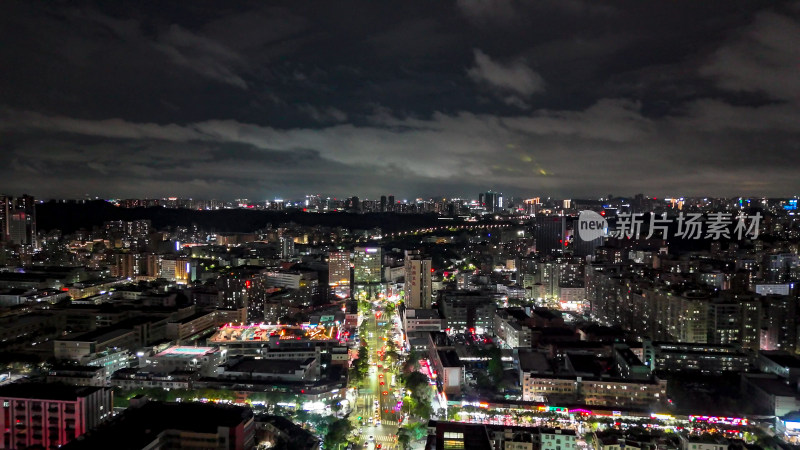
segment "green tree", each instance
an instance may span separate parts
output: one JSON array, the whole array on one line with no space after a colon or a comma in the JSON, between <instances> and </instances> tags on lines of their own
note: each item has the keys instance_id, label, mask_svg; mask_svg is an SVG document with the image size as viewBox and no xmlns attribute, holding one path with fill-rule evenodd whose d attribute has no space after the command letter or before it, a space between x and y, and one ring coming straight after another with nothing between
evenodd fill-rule
<instances>
[{"instance_id":1,"label":"green tree","mask_svg":"<svg viewBox=\"0 0 800 450\"><path fill-rule=\"evenodd\" d=\"M415 423L410 423L404 426L409 432L413 440L421 440L427 436L427 424L420 422L413 422Z\"/></svg>"},{"instance_id":2,"label":"green tree","mask_svg":"<svg viewBox=\"0 0 800 450\"><path fill-rule=\"evenodd\" d=\"M412 392L412 396L416 399L421 398L423 390L429 390L429 381L427 376L420 372L416 371L404 375L402 378L405 387Z\"/></svg>"},{"instance_id":3,"label":"green tree","mask_svg":"<svg viewBox=\"0 0 800 450\"><path fill-rule=\"evenodd\" d=\"M495 385L497 385L502 381L503 377L503 366L502 362L500 358L496 359L492 358L488 363L488 371Z\"/></svg>"},{"instance_id":4,"label":"green tree","mask_svg":"<svg viewBox=\"0 0 800 450\"><path fill-rule=\"evenodd\" d=\"M413 404L410 408L411 414L423 419L429 419L432 412L431 399L432 401L432 393L427 376L419 372L414 372L405 375L403 379L406 389L410 391L410 397L414 400Z\"/></svg>"},{"instance_id":5,"label":"green tree","mask_svg":"<svg viewBox=\"0 0 800 450\"><path fill-rule=\"evenodd\" d=\"M419 365L419 355L416 351L412 349L409 353L407 358L402 368L402 372L408 374L419 370L420 366Z\"/></svg>"},{"instance_id":6,"label":"green tree","mask_svg":"<svg viewBox=\"0 0 800 450\"><path fill-rule=\"evenodd\" d=\"M367 345L366 344L362 344L359 349L358 352L358 359L365 361L368 361L369 355L369 350Z\"/></svg>"},{"instance_id":7,"label":"green tree","mask_svg":"<svg viewBox=\"0 0 800 450\"><path fill-rule=\"evenodd\" d=\"M329 450L336 449L341 444L345 444L349 435L353 429L353 426L348 419L337 419L330 424L324 439L324 447Z\"/></svg>"},{"instance_id":8,"label":"green tree","mask_svg":"<svg viewBox=\"0 0 800 450\"><path fill-rule=\"evenodd\" d=\"M407 450L410 448L411 438L411 433L407 429L403 427L398 430L398 444L402 450Z\"/></svg>"}]
</instances>

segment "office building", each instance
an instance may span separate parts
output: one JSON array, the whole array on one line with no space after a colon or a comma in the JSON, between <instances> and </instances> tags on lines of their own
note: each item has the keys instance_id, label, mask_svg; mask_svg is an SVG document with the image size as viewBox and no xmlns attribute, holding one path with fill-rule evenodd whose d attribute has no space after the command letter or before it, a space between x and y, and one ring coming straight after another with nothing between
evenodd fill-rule
<instances>
[{"instance_id":1,"label":"office building","mask_svg":"<svg viewBox=\"0 0 800 450\"><path fill-rule=\"evenodd\" d=\"M725 373L744 372L753 370L753 356L749 353L744 351L739 345L731 344L698 344L674 342L646 341L643 346L645 361L651 370L668 373L681 372L690 372L714 375Z\"/></svg>"},{"instance_id":2,"label":"office building","mask_svg":"<svg viewBox=\"0 0 800 450\"><path fill-rule=\"evenodd\" d=\"M7 242L18 245L37 248L37 239L36 216L35 201L34 197L28 195L24 195L15 199L8 197L3 197L0 203L0 215L4 219L6 230Z\"/></svg>"},{"instance_id":3,"label":"office building","mask_svg":"<svg viewBox=\"0 0 800 450\"><path fill-rule=\"evenodd\" d=\"M560 255L566 246L565 244L567 237L567 224L566 217L560 216L537 216L535 221L536 227L534 235L535 237L537 253L544 256L551 255Z\"/></svg>"},{"instance_id":4,"label":"office building","mask_svg":"<svg viewBox=\"0 0 800 450\"><path fill-rule=\"evenodd\" d=\"M4 242L8 241L9 229L8 230L10 215L13 209L12 205L13 199L11 196L0 195L0 242Z\"/></svg>"},{"instance_id":5,"label":"office building","mask_svg":"<svg viewBox=\"0 0 800 450\"><path fill-rule=\"evenodd\" d=\"M353 254L354 264L353 269L354 297L358 299L373 300L381 297L385 294L385 290L382 284L382 263L383 253L381 247L356 247Z\"/></svg>"},{"instance_id":6,"label":"office building","mask_svg":"<svg viewBox=\"0 0 800 450\"><path fill-rule=\"evenodd\" d=\"M333 251L329 252L328 271L329 276L328 285L334 295L339 298L350 298L351 271L350 252L342 250L343 251Z\"/></svg>"},{"instance_id":7,"label":"office building","mask_svg":"<svg viewBox=\"0 0 800 450\"><path fill-rule=\"evenodd\" d=\"M406 251L405 256L405 303L406 307L414 309L425 309L430 308L432 291L432 259L421 256L418 251Z\"/></svg>"},{"instance_id":8,"label":"office building","mask_svg":"<svg viewBox=\"0 0 800 450\"><path fill-rule=\"evenodd\" d=\"M382 249L378 247L357 247L354 251L354 283L361 284L380 283L382 272Z\"/></svg>"},{"instance_id":9,"label":"office building","mask_svg":"<svg viewBox=\"0 0 800 450\"><path fill-rule=\"evenodd\" d=\"M479 194L479 203L485 210L487 212L493 213L502 210L504 207L503 194L501 193L494 192L490 190L488 192Z\"/></svg>"},{"instance_id":10,"label":"office building","mask_svg":"<svg viewBox=\"0 0 800 450\"><path fill-rule=\"evenodd\" d=\"M493 329L496 306L495 302L489 297L476 292L466 292L457 291L443 293L442 298L438 305L440 313L445 321L447 331L455 332L464 332L482 334L489 332Z\"/></svg>"},{"instance_id":11,"label":"office building","mask_svg":"<svg viewBox=\"0 0 800 450\"><path fill-rule=\"evenodd\" d=\"M292 237L288 236L282 236L279 238L280 246L280 253L281 259L287 260L295 256L295 243Z\"/></svg>"}]
</instances>

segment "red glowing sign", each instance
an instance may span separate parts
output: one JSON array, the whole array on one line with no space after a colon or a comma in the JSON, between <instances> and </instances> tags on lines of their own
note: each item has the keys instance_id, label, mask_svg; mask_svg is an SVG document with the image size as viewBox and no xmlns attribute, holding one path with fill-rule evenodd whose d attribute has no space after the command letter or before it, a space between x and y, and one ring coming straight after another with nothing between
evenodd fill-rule
<instances>
[{"instance_id":1,"label":"red glowing sign","mask_svg":"<svg viewBox=\"0 0 800 450\"><path fill-rule=\"evenodd\" d=\"M738 426L741 425L745 426L749 424L748 419L744 418L727 417L707 416L698 416L691 415L689 418L691 422L704 422L712 424L734 425Z\"/></svg>"}]
</instances>

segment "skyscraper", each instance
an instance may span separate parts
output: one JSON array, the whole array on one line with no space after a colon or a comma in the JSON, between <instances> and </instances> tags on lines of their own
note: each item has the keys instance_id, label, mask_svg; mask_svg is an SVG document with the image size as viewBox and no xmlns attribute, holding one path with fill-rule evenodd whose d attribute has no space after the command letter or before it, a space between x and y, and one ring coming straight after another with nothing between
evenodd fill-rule
<instances>
[{"instance_id":1,"label":"skyscraper","mask_svg":"<svg viewBox=\"0 0 800 450\"><path fill-rule=\"evenodd\" d=\"M484 208L488 212L493 212L501 210L503 207L503 193L492 192L491 190L485 193L479 194L479 201Z\"/></svg>"},{"instance_id":2,"label":"skyscraper","mask_svg":"<svg viewBox=\"0 0 800 450\"><path fill-rule=\"evenodd\" d=\"M341 298L349 298L351 291L350 287L351 269L350 258L352 254L348 251L331 251L329 254L329 286L335 296Z\"/></svg>"},{"instance_id":3,"label":"skyscraper","mask_svg":"<svg viewBox=\"0 0 800 450\"><path fill-rule=\"evenodd\" d=\"M564 247L564 240L566 237L566 218L562 216L536 216L536 223L535 237L537 252L542 255L548 255L561 254Z\"/></svg>"},{"instance_id":4,"label":"skyscraper","mask_svg":"<svg viewBox=\"0 0 800 450\"><path fill-rule=\"evenodd\" d=\"M353 296L358 299L364 299L369 300L378 298L382 290L382 249L379 247L355 247L353 256L354 264L354 271L353 282L355 291Z\"/></svg>"},{"instance_id":5,"label":"skyscraper","mask_svg":"<svg viewBox=\"0 0 800 450\"><path fill-rule=\"evenodd\" d=\"M567 227L572 230L571 237L572 235L572 251L573 255L582 257L589 256L594 256L596 249L605 243L605 238L602 236L596 238L588 241L583 239L578 229L579 225L578 217L571 217L567 219L568 224Z\"/></svg>"},{"instance_id":6,"label":"skyscraper","mask_svg":"<svg viewBox=\"0 0 800 450\"><path fill-rule=\"evenodd\" d=\"M9 234L9 224L10 216L12 209L12 204L13 198L9 196L0 196L0 242L4 242L8 240Z\"/></svg>"},{"instance_id":7,"label":"skyscraper","mask_svg":"<svg viewBox=\"0 0 800 450\"><path fill-rule=\"evenodd\" d=\"M282 236L279 238L281 253L281 258L285 260L292 258L295 254L295 247L293 238L290 236Z\"/></svg>"},{"instance_id":8,"label":"skyscraper","mask_svg":"<svg viewBox=\"0 0 800 450\"><path fill-rule=\"evenodd\" d=\"M12 201L11 197L4 197L0 206L0 216L4 216L4 225L6 240L11 243L19 245L37 247L36 234L36 219L35 200L32 196L24 195Z\"/></svg>"},{"instance_id":9,"label":"skyscraper","mask_svg":"<svg viewBox=\"0 0 800 450\"><path fill-rule=\"evenodd\" d=\"M430 308L432 288L432 262L431 258L426 258L420 255L419 251L406 251L405 258L405 304L407 308L416 309L425 309Z\"/></svg>"},{"instance_id":10,"label":"skyscraper","mask_svg":"<svg viewBox=\"0 0 800 450\"><path fill-rule=\"evenodd\" d=\"M356 247L354 250L354 283L359 284L380 283L382 280L382 249L379 247Z\"/></svg>"}]
</instances>

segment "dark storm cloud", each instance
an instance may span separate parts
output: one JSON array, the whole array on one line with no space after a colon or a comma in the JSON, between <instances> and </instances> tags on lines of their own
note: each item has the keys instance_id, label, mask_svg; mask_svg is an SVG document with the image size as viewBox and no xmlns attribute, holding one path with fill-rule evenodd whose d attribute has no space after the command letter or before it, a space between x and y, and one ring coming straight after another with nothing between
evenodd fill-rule
<instances>
[{"instance_id":1,"label":"dark storm cloud","mask_svg":"<svg viewBox=\"0 0 800 450\"><path fill-rule=\"evenodd\" d=\"M10 69L0 73L0 150L6 163L0 166L0 190L50 196L187 196L211 198L298 196L307 193L372 196L469 195L490 187L514 194L595 196L644 192L654 195L793 195L800 185L793 169L800 161L800 77L797 72L800 44L800 9L797 3L735 2L671 3L631 1L599 4L580 0L532 2L461 0L451 3L296 2L242 3L224 7L197 2L153 8L122 3L64 4L7 1L0 6L0 39L0 56Z\"/></svg>"}]
</instances>

